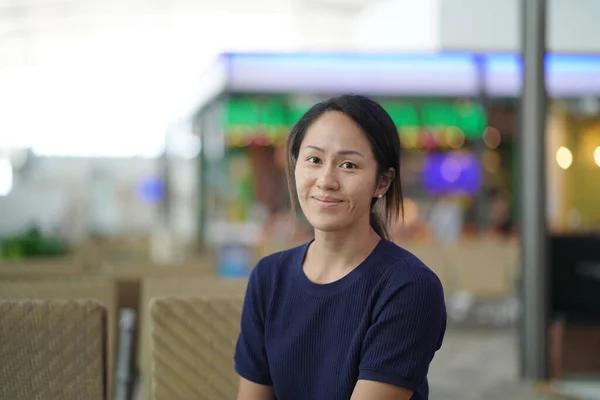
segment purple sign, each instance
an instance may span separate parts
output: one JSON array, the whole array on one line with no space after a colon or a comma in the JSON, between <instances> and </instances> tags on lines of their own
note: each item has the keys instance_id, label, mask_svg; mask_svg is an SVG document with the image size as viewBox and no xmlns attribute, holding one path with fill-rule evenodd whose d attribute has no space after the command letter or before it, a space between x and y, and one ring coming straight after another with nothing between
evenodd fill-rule
<instances>
[{"instance_id":1,"label":"purple sign","mask_svg":"<svg viewBox=\"0 0 600 400\"><path fill-rule=\"evenodd\" d=\"M163 180L159 177L150 176L142 180L138 187L138 195L142 202L149 204L156 204L160 203L163 199L165 194L165 189Z\"/></svg>"},{"instance_id":2,"label":"purple sign","mask_svg":"<svg viewBox=\"0 0 600 400\"><path fill-rule=\"evenodd\" d=\"M424 162L422 174L424 187L431 195L473 195L481 188L482 179L481 164L472 153L460 152L453 153L432 153L427 155Z\"/></svg>"}]
</instances>

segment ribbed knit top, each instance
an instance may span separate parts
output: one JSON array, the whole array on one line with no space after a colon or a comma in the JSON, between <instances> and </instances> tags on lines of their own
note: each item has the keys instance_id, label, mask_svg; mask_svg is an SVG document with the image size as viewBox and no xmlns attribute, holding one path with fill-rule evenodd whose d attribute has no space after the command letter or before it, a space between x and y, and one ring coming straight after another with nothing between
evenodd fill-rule
<instances>
[{"instance_id":1,"label":"ribbed knit top","mask_svg":"<svg viewBox=\"0 0 600 400\"><path fill-rule=\"evenodd\" d=\"M343 278L328 284L317 284L309 280L304 273L302 264L310 242L295 248L267 256L259 262L250 275L242 314L241 329L234 358L236 371L243 377L256 383L273 386L277 400L349 400L357 380L361 379L384 382L416 391L412 399L421 400L428 399L427 371L435 353L441 346L446 327L446 312L442 285L438 277L413 254L389 241L381 240L371 254L358 266Z\"/></svg>"}]
</instances>

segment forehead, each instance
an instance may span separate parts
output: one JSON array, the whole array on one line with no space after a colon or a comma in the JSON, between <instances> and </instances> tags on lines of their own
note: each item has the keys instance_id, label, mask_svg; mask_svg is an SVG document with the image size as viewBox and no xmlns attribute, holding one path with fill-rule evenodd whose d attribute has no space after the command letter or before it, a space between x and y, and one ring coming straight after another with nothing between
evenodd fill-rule
<instances>
[{"instance_id":1,"label":"forehead","mask_svg":"<svg viewBox=\"0 0 600 400\"><path fill-rule=\"evenodd\" d=\"M334 111L328 111L322 115L310 125L306 132L302 145L304 146L311 145L316 145L332 151L341 148L355 150L362 152L370 152L371 147L368 139L360 127L349 117L342 112Z\"/></svg>"}]
</instances>

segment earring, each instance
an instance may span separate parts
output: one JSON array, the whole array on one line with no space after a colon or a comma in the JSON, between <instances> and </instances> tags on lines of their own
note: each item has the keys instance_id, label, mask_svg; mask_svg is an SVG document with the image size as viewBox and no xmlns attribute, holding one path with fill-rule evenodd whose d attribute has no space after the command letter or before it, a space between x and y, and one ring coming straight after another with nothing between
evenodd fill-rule
<instances>
[{"instance_id":1,"label":"earring","mask_svg":"<svg viewBox=\"0 0 600 400\"><path fill-rule=\"evenodd\" d=\"M382 194L379 194L378 197L379 198L381 199L383 196Z\"/></svg>"}]
</instances>

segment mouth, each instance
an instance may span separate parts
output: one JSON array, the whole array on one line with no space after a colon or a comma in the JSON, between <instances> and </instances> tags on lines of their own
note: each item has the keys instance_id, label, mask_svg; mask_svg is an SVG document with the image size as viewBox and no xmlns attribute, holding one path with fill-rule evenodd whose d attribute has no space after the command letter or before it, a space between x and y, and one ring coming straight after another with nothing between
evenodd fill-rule
<instances>
[{"instance_id":1,"label":"mouth","mask_svg":"<svg viewBox=\"0 0 600 400\"><path fill-rule=\"evenodd\" d=\"M326 207L331 207L342 203L344 201L337 199L322 197L317 197L313 196L312 199L316 201L319 205Z\"/></svg>"}]
</instances>

